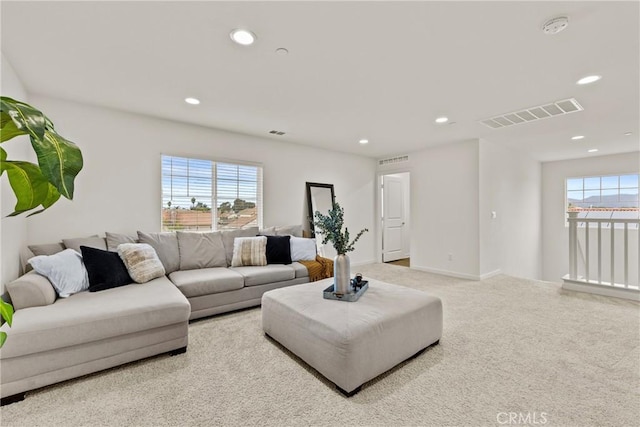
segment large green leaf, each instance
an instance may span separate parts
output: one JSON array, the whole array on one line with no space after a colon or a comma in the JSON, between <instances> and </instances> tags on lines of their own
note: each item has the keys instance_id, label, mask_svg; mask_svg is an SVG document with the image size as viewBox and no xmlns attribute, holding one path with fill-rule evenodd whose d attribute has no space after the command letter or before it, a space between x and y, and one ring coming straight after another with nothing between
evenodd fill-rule
<instances>
[{"instance_id":1,"label":"large green leaf","mask_svg":"<svg viewBox=\"0 0 640 427\"><path fill-rule=\"evenodd\" d=\"M28 162L16 161L4 161L2 164L2 169L7 171L10 184L17 199L15 210L10 216L14 216L33 209L44 203L49 195L49 183L40 171L37 165Z\"/></svg>"},{"instance_id":2,"label":"large green leaf","mask_svg":"<svg viewBox=\"0 0 640 427\"><path fill-rule=\"evenodd\" d=\"M3 320L6 321L9 326L12 326L12 322L14 311L13 306L10 304L0 299L0 314Z\"/></svg>"},{"instance_id":3,"label":"large green leaf","mask_svg":"<svg viewBox=\"0 0 640 427\"><path fill-rule=\"evenodd\" d=\"M0 331L0 347L2 347L7 338L7 334L4 332Z\"/></svg>"},{"instance_id":4,"label":"large green leaf","mask_svg":"<svg viewBox=\"0 0 640 427\"><path fill-rule=\"evenodd\" d=\"M40 169L47 180L53 184L61 195L69 199L73 199L74 187L74 179L83 167L83 159L80 149L73 143L60 136L51 129L46 129L43 140L31 139L32 146L37 154Z\"/></svg>"},{"instance_id":5,"label":"large green leaf","mask_svg":"<svg viewBox=\"0 0 640 427\"><path fill-rule=\"evenodd\" d=\"M29 214L27 217L30 217L41 213L57 202L61 195L54 186L49 182L49 191L47 196L41 205L44 208Z\"/></svg>"},{"instance_id":6,"label":"large green leaf","mask_svg":"<svg viewBox=\"0 0 640 427\"><path fill-rule=\"evenodd\" d=\"M7 97L0 97L0 119L1 129L0 142L6 141L16 136L23 134L29 134L32 138L39 139L44 138L47 122L43 113L26 103Z\"/></svg>"}]
</instances>

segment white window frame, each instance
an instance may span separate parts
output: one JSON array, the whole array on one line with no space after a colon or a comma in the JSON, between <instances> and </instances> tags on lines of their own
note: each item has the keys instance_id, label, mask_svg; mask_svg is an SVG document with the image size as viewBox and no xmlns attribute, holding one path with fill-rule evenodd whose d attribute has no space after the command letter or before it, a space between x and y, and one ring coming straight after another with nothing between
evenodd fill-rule
<instances>
[{"instance_id":1,"label":"white window frame","mask_svg":"<svg viewBox=\"0 0 640 427\"><path fill-rule=\"evenodd\" d=\"M211 208L212 214L212 218L211 231L218 231L218 217L217 194L217 165L221 163L234 165L254 167L257 168L257 192L256 197L257 219L258 226L261 230L263 226L264 199L263 194L263 181L264 167L262 163L244 161L235 159L217 158L213 158L190 154L160 153L160 196L161 206L160 213L161 219L160 224L162 230L162 209L164 208L163 197L163 189L162 178L163 174L162 167L162 157L171 157L184 158L194 160L210 161L212 164L212 204Z\"/></svg>"},{"instance_id":2,"label":"white window frame","mask_svg":"<svg viewBox=\"0 0 640 427\"><path fill-rule=\"evenodd\" d=\"M619 196L621 190L628 189L636 189L640 193L640 173L636 172L624 172L622 173L595 175L587 175L566 177L564 181L564 204L565 226L568 227L567 214L569 210L568 191L569 193L568 184L569 180L579 179L583 179L583 198L584 196L584 191L600 191L600 197L602 197L602 179L609 177L618 177L618 185L614 188L606 188L603 190L617 190ZM638 187L620 187L620 177L627 175L639 175L639 182ZM600 178L600 184L598 189L586 190L584 188L584 180L590 178ZM603 208L603 212L616 212L613 209L609 211ZM584 226L584 223L578 223L578 226ZM638 203L640 207L640 202L638 202Z\"/></svg>"}]
</instances>

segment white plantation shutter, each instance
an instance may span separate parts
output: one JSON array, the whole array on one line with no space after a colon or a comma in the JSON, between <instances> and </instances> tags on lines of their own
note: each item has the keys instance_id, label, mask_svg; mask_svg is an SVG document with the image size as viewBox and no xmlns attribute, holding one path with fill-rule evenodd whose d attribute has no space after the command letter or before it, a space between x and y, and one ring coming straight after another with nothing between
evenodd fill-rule
<instances>
[{"instance_id":1,"label":"white plantation shutter","mask_svg":"<svg viewBox=\"0 0 640 427\"><path fill-rule=\"evenodd\" d=\"M262 226L263 201L262 196L262 166L255 165L197 159L162 155L162 230L183 229L233 229L251 226Z\"/></svg>"}]
</instances>

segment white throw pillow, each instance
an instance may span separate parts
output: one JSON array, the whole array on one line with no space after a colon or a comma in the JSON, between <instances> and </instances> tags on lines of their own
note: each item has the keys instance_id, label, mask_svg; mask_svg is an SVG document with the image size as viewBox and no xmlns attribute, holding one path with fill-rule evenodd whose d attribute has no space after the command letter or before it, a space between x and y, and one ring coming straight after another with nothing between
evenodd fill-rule
<instances>
[{"instance_id":1,"label":"white throw pillow","mask_svg":"<svg viewBox=\"0 0 640 427\"><path fill-rule=\"evenodd\" d=\"M291 258L293 262L304 260L315 260L317 252L316 251L316 243L315 239L311 238L304 238L296 237L292 236L290 240Z\"/></svg>"},{"instance_id":2,"label":"white throw pillow","mask_svg":"<svg viewBox=\"0 0 640 427\"><path fill-rule=\"evenodd\" d=\"M51 283L60 297L65 298L75 293L87 290L89 287L88 275L80 254L72 249L65 249L65 250L50 256L43 255L34 257L28 261L36 272L48 278Z\"/></svg>"}]
</instances>

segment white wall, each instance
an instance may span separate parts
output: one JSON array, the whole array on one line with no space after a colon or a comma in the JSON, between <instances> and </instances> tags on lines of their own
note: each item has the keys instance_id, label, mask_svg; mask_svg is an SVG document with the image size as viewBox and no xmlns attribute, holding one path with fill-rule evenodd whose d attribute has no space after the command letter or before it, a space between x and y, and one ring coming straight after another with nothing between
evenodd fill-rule
<instances>
[{"instance_id":1,"label":"white wall","mask_svg":"<svg viewBox=\"0 0 640 427\"><path fill-rule=\"evenodd\" d=\"M5 173L0 180L0 212L2 216L0 223L0 256L1 260L0 267L0 293L4 292L4 284L18 277L20 264L19 259L20 249L26 245L27 233L25 215L10 218L6 216L13 212L16 200ZM1 60L1 95L28 102L25 90L17 75L2 53ZM33 157L30 153L30 142L28 136L20 136L2 144L8 155L8 159L23 160L28 160L32 161Z\"/></svg>"},{"instance_id":2,"label":"white wall","mask_svg":"<svg viewBox=\"0 0 640 427\"><path fill-rule=\"evenodd\" d=\"M378 175L411 171L411 268L466 278L476 279L499 272L520 277L539 278L541 273L541 164L522 153L486 141L473 140L433 147L416 153L410 153L408 162L378 166ZM491 211L496 211L496 219L491 218Z\"/></svg>"},{"instance_id":3,"label":"white wall","mask_svg":"<svg viewBox=\"0 0 640 427\"><path fill-rule=\"evenodd\" d=\"M306 210L305 182L309 181L334 184L337 201L345 208L345 224L354 231L366 227L373 231L361 238L351 256L352 263L372 262L375 258L374 222L375 176L375 161L369 158L228 132L49 98L33 96L32 101L46 111L60 133L80 146L84 155L85 167L77 178L74 202L64 200L52 207L46 216L29 218L28 223L28 243L40 243L56 241L64 238L111 232L134 233L138 230L160 231L161 182L160 177L160 153L216 159L238 160L262 163L264 168L264 226L298 224L305 222Z\"/></svg>"},{"instance_id":4,"label":"white wall","mask_svg":"<svg viewBox=\"0 0 640 427\"><path fill-rule=\"evenodd\" d=\"M479 178L480 261L480 276L488 275L499 271L513 276L539 279L541 271L541 164L525 154L482 139L479 144L480 173ZM497 214L494 220L491 215L492 211Z\"/></svg>"},{"instance_id":5,"label":"white wall","mask_svg":"<svg viewBox=\"0 0 640 427\"><path fill-rule=\"evenodd\" d=\"M632 173L638 173L640 169L640 152L594 157L580 159L542 163L542 220L543 234L542 241L543 249L542 272L542 279L547 281L560 282L562 277L569 272L568 241L568 229L565 225L565 181L567 177ZM637 246L637 231L632 230L630 234L630 245L632 252ZM637 252L632 256L630 265L637 269ZM609 242L610 236L607 230L603 230L603 242ZM616 232L615 237L619 245L622 241L622 232ZM605 268L608 264L605 259Z\"/></svg>"},{"instance_id":6,"label":"white wall","mask_svg":"<svg viewBox=\"0 0 640 427\"><path fill-rule=\"evenodd\" d=\"M478 175L479 165L478 140L473 140L437 146L422 151L409 154L409 162L378 166L378 174L397 173L407 171L411 173L411 268L462 277L475 278L479 277ZM448 260L451 252L452 259Z\"/></svg>"}]
</instances>

